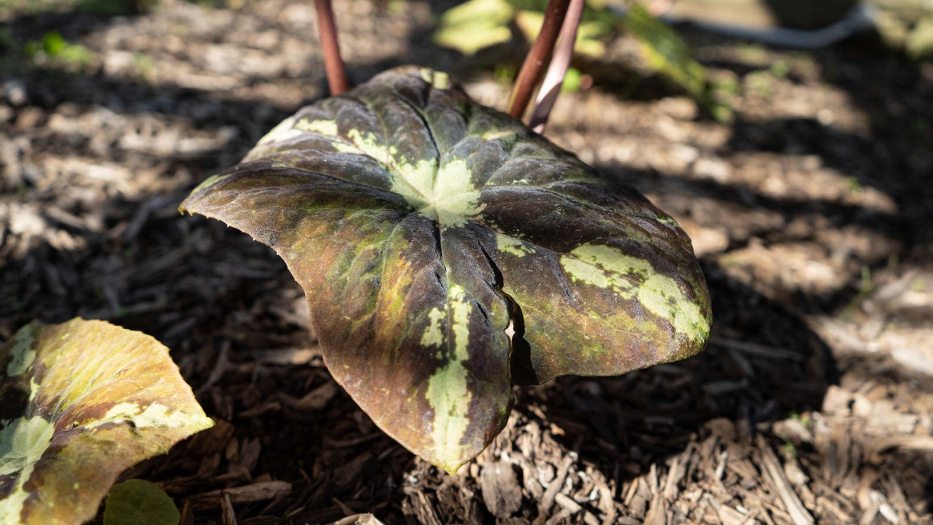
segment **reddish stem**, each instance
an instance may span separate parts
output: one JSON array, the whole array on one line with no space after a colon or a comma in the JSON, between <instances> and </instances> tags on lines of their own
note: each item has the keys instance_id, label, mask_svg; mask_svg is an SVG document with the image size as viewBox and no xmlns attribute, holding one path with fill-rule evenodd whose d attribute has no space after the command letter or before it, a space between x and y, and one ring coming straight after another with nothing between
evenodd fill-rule
<instances>
[{"instance_id":1,"label":"reddish stem","mask_svg":"<svg viewBox=\"0 0 933 525\"><path fill-rule=\"evenodd\" d=\"M538 36L534 42L517 76L508 107L508 114L515 118L521 118L530 100L535 87L538 83L545 64L549 61L567 11L570 0L549 0L546 9L543 24Z\"/></svg>"},{"instance_id":2,"label":"reddish stem","mask_svg":"<svg viewBox=\"0 0 933 525\"><path fill-rule=\"evenodd\" d=\"M324 56L325 70L331 95L338 95L345 92L349 89L349 82L344 63L341 57L334 14L330 0L315 0L315 4L318 22L319 34Z\"/></svg>"},{"instance_id":3,"label":"reddish stem","mask_svg":"<svg viewBox=\"0 0 933 525\"><path fill-rule=\"evenodd\" d=\"M561 89L562 84L572 58L577 32L583 13L585 0L570 0L570 5L563 23L553 57L549 65L536 98L529 125L536 133L543 134L548 119Z\"/></svg>"}]
</instances>

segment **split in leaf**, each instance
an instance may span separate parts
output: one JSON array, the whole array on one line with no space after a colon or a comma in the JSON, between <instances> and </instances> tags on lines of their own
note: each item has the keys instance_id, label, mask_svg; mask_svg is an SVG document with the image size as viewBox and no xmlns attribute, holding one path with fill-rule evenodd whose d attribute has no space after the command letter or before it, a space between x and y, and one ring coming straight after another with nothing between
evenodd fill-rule
<instances>
[{"instance_id":1,"label":"split in leaf","mask_svg":"<svg viewBox=\"0 0 933 525\"><path fill-rule=\"evenodd\" d=\"M59 325L27 324L0 348L0 524L81 524L95 515L101 500L121 472L141 460L167 451L174 443L212 425L172 361L168 349L149 336L100 321L73 320Z\"/></svg>"},{"instance_id":2,"label":"split in leaf","mask_svg":"<svg viewBox=\"0 0 933 525\"><path fill-rule=\"evenodd\" d=\"M471 101L444 73L409 67L388 71L347 93L305 107L265 136L240 165L201 184L183 204L181 210L221 220L276 250L307 294L312 320L331 373L381 428L415 453L451 472L483 450L505 425L512 401L511 384L543 382L560 375L613 375L690 356L704 348L712 316L705 281L688 238L673 220L632 189L620 185L504 114Z\"/></svg>"}]
</instances>

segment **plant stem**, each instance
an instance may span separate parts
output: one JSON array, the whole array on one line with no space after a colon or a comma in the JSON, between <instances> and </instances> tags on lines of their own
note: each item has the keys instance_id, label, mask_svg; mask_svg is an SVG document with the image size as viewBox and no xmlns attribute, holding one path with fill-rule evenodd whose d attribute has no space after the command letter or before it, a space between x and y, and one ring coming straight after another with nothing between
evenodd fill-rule
<instances>
[{"instance_id":1,"label":"plant stem","mask_svg":"<svg viewBox=\"0 0 933 525\"><path fill-rule=\"evenodd\" d=\"M570 0L549 0L546 9L543 23L538 36L535 40L517 76L508 107L508 114L514 118L521 118L531 98L533 91L539 80L544 66L549 60L566 14Z\"/></svg>"},{"instance_id":2,"label":"plant stem","mask_svg":"<svg viewBox=\"0 0 933 525\"><path fill-rule=\"evenodd\" d=\"M349 83L344 63L341 57L334 14L330 0L315 0L315 5L318 21L319 35L324 55L325 69L331 95L338 95L349 90Z\"/></svg>"},{"instance_id":3,"label":"plant stem","mask_svg":"<svg viewBox=\"0 0 933 525\"><path fill-rule=\"evenodd\" d=\"M577 32L582 16L586 0L570 0L570 4L560 32L559 39L554 50L554 54L538 92L529 125L536 133L543 134L548 119L557 98L560 93L561 87L572 58Z\"/></svg>"}]
</instances>

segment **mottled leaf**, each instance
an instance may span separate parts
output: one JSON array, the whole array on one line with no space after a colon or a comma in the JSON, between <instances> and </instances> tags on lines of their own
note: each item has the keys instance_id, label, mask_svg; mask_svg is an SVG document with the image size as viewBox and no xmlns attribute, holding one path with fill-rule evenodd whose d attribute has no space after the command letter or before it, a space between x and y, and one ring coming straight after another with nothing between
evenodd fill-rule
<instances>
[{"instance_id":1,"label":"mottled leaf","mask_svg":"<svg viewBox=\"0 0 933 525\"><path fill-rule=\"evenodd\" d=\"M94 516L101 500L122 470L146 458L166 451L176 442L211 425L169 356L169 350L151 337L103 322L77 319L58 325L27 324L0 348L0 524L80 524Z\"/></svg>"},{"instance_id":2,"label":"mottled leaf","mask_svg":"<svg viewBox=\"0 0 933 525\"><path fill-rule=\"evenodd\" d=\"M314 325L332 374L383 430L432 463L452 471L482 451L507 422L513 383L542 382L563 374L613 375L698 353L707 338L711 316L706 284L687 237L674 221L633 190L620 185L503 114L473 102L442 73L410 67L388 71L344 95L320 101L299 111L264 137L239 166L203 182L182 205L182 210L217 218L275 249L306 292Z\"/></svg>"},{"instance_id":3,"label":"mottled leaf","mask_svg":"<svg viewBox=\"0 0 933 525\"><path fill-rule=\"evenodd\" d=\"M172 499L157 485L151 482L139 479L131 479L114 485L107 497L103 517L103 525L177 525L180 519L180 515Z\"/></svg>"}]
</instances>

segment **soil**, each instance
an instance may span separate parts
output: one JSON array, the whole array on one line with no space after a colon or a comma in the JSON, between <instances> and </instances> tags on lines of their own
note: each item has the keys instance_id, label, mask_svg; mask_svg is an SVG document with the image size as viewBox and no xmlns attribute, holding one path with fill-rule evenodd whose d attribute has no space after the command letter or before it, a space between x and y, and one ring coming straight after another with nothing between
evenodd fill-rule
<instances>
[{"instance_id":1,"label":"soil","mask_svg":"<svg viewBox=\"0 0 933 525\"><path fill-rule=\"evenodd\" d=\"M708 350L692 359L611 378L562 378L542 386L518 388L510 424L489 449L453 477L425 463L380 432L328 375L310 327L302 293L273 252L214 221L178 215L177 205L200 180L234 163L274 124L304 104L327 95L311 2L286 0L208 4L164 0L138 14L90 13L71 2L15 3L0 9L0 341L33 318L55 323L77 316L103 319L151 334L166 344L217 426L125 474L157 481L179 503L185 524L327 523L366 512L385 523L651 523L863 523L933 523L933 184L933 64L916 64L864 37L816 53L778 50L683 29L696 54L716 78L733 86L734 121L716 123L686 96L640 67L624 37L592 70L593 88L561 96L546 135L588 162L627 181L677 218L692 237L713 294L715 322ZM429 34L442 4L358 1L335 3L345 55L357 83L394 64L417 63L451 71L481 101L502 108L509 87L496 80L492 64L518 60L520 45L466 59L432 45ZM85 65L21 53L22 46L53 30L93 52ZM343 523L373 523L358 515Z\"/></svg>"}]
</instances>

